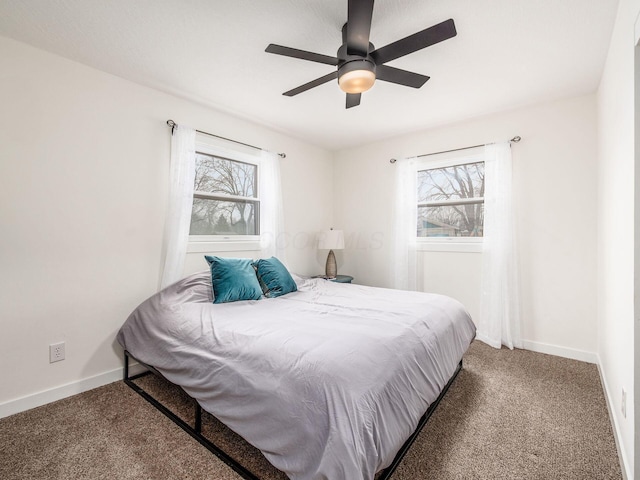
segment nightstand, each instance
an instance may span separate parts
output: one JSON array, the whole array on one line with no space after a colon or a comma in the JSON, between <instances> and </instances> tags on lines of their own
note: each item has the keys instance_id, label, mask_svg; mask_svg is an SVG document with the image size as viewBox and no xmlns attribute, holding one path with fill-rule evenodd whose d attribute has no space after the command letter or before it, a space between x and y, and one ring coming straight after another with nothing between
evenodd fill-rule
<instances>
[{"instance_id":1,"label":"nightstand","mask_svg":"<svg viewBox=\"0 0 640 480\"><path fill-rule=\"evenodd\" d=\"M346 275L337 275L335 279L331 279L331 281L339 283L351 283L354 277Z\"/></svg>"}]
</instances>

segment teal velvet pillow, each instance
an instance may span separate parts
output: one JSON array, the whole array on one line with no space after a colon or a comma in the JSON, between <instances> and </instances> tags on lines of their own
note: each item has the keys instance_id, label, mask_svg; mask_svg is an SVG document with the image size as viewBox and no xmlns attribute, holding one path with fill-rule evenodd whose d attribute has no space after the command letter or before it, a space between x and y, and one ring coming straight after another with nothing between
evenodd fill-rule
<instances>
[{"instance_id":1,"label":"teal velvet pillow","mask_svg":"<svg viewBox=\"0 0 640 480\"><path fill-rule=\"evenodd\" d=\"M213 303L224 303L245 300L257 300L261 298L263 292L257 279L255 271L250 259L228 258L223 258L212 256L205 256L211 270L214 299Z\"/></svg>"},{"instance_id":2,"label":"teal velvet pillow","mask_svg":"<svg viewBox=\"0 0 640 480\"><path fill-rule=\"evenodd\" d=\"M292 292L297 291L297 285L284 265L275 257L267 259L261 259L253 263L260 285L265 296L272 298L287 294Z\"/></svg>"}]
</instances>

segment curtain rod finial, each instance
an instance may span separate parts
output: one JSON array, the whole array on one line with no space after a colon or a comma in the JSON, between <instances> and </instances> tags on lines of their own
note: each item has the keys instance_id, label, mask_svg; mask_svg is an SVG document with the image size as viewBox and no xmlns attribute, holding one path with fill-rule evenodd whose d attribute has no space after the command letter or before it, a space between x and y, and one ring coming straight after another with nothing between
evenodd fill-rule
<instances>
[{"instance_id":1,"label":"curtain rod finial","mask_svg":"<svg viewBox=\"0 0 640 480\"><path fill-rule=\"evenodd\" d=\"M391 164L395 164L397 161L397 159L393 158L391 158L390 161Z\"/></svg>"},{"instance_id":2,"label":"curtain rod finial","mask_svg":"<svg viewBox=\"0 0 640 480\"><path fill-rule=\"evenodd\" d=\"M520 136L517 136L513 137L510 141L514 143L517 143L521 141L521 137Z\"/></svg>"},{"instance_id":3,"label":"curtain rod finial","mask_svg":"<svg viewBox=\"0 0 640 480\"><path fill-rule=\"evenodd\" d=\"M286 158L286 153L278 153L278 156L282 158Z\"/></svg>"}]
</instances>

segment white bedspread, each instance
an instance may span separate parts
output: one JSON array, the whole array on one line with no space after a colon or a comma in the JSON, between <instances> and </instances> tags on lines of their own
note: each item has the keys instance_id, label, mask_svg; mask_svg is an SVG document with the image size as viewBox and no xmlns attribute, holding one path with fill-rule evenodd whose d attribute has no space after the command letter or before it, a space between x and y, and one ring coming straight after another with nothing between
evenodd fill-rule
<instances>
[{"instance_id":1,"label":"white bedspread","mask_svg":"<svg viewBox=\"0 0 640 480\"><path fill-rule=\"evenodd\" d=\"M212 305L210 275L208 271L193 275L150 298L133 312L118 334L118 340L134 357L157 368L168 380L179 385L203 407L259 449L273 465L295 480L369 480L392 461L397 451L416 427L419 419L447 383L475 334L475 327L462 304L446 296L335 283L320 279L298 280L299 291L277 298Z\"/></svg>"}]
</instances>

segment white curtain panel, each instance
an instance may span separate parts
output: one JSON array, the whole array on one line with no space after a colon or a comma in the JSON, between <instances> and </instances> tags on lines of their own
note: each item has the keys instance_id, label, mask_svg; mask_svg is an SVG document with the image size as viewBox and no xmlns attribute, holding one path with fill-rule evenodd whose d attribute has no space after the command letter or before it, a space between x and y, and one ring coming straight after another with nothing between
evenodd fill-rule
<instances>
[{"instance_id":1,"label":"white curtain panel","mask_svg":"<svg viewBox=\"0 0 640 480\"><path fill-rule=\"evenodd\" d=\"M273 256L278 258L282 263L286 264L286 241L285 237L279 155L275 153L263 150L260 155L259 174L260 220L260 238L261 254L264 259Z\"/></svg>"},{"instance_id":2,"label":"white curtain panel","mask_svg":"<svg viewBox=\"0 0 640 480\"><path fill-rule=\"evenodd\" d=\"M165 258L160 285L161 289L179 280L182 276L189 235L191 213L193 200L195 168L195 130L178 124L174 129L171 141L171 154L169 200L165 225Z\"/></svg>"},{"instance_id":3,"label":"white curtain panel","mask_svg":"<svg viewBox=\"0 0 640 480\"><path fill-rule=\"evenodd\" d=\"M405 290L417 290L416 267L417 203L417 175L418 163L416 157L398 160L395 165L395 197L393 259L394 265L393 274L395 288Z\"/></svg>"},{"instance_id":4,"label":"white curtain panel","mask_svg":"<svg viewBox=\"0 0 640 480\"><path fill-rule=\"evenodd\" d=\"M481 306L477 334L477 338L491 346L498 348L504 345L511 349L522 347L520 319L519 288L512 186L512 162L510 142L485 146L485 197Z\"/></svg>"}]
</instances>

